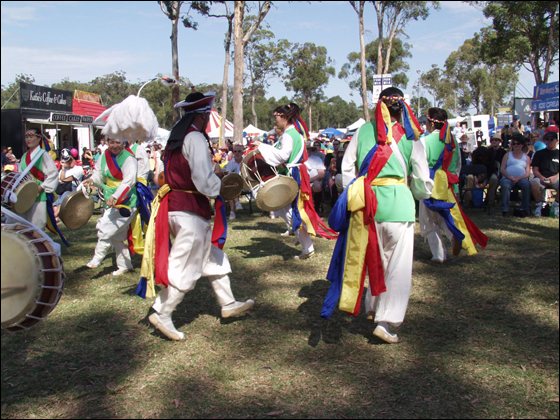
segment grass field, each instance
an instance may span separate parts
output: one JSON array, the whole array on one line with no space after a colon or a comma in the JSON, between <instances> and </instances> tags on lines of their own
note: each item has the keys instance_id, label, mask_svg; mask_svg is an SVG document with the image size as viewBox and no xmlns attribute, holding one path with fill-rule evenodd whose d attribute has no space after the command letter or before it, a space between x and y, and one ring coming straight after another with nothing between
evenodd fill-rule
<instances>
[{"instance_id":1,"label":"grass field","mask_svg":"<svg viewBox=\"0 0 560 420\"><path fill-rule=\"evenodd\" d=\"M335 242L315 239L316 256L306 261L292 260L300 249L293 246L293 237L283 238L284 222L249 213L247 203L244 211L237 211L238 219L230 223L225 250L233 266L232 287L238 300L253 298L256 302L253 311L239 318L222 320L208 279L201 279L195 290L189 293L174 315L175 326L186 334L186 342L171 342L146 322L152 302L133 296L139 277L140 257L132 257L136 271L114 279L114 253L97 269L85 269L96 243L95 218L78 231L64 230L72 246L62 250L67 281L60 303L46 320L25 333L2 333L2 418L97 418L101 417L226 418L410 418L558 418L558 343L559 252L558 219L541 218L509 219L473 211L468 214L491 239L487 249L472 257L462 255L443 265L432 264L429 246L416 234L412 293L405 322L396 331L403 342L391 346L372 336L373 327L362 313L354 319L337 310L328 322L319 316L329 285L325 278Z\"/></svg>"}]
</instances>

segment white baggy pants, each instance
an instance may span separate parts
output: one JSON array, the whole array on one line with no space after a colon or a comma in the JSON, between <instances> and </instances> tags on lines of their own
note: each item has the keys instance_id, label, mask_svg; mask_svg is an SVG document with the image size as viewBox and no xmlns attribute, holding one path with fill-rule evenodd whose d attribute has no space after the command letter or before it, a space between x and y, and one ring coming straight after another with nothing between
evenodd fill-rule
<instances>
[{"instance_id":1,"label":"white baggy pants","mask_svg":"<svg viewBox=\"0 0 560 420\"><path fill-rule=\"evenodd\" d=\"M419 214L419 219L421 234L422 237L427 238L434 260L442 262L447 260L447 252L441 231L445 234L449 241L453 241L453 236L442 217L439 214L428 209L422 201L420 201Z\"/></svg>"},{"instance_id":2,"label":"white baggy pants","mask_svg":"<svg viewBox=\"0 0 560 420\"><path fill-rule=\"evenodd\" d=\"M398 326L403 322L408 304L411 289L414 241L414 223L376 222L376 226L387 291L373 298L369 290L365 291L366 297L365 303L367 314L375 314L375 323L386 322L393 326Z\"/></svg>"},{"instance_id":3,"label":"white baggy pants","mask_svg":"<svg viewBox=\"0 0 560 420\"><path fill-rule=\"evenodd\" d=\"M169 286L162 291L157 297L153 307L160 314L170 315L183 298L186 293L194 288L199 278L204 276L209 278L219 305L224 306L235 302L228 274L231 273L231 267L226 254L220 249L212 245L211 238L211 222L189 211L169 212L169 223L170 233L175 239L169 255L169 265L168 270Z\"/></svg>"},{"instance_id":4,"label":"white baggy pants","mask_svg":"<svg viewBox=\"0 0 560 420\"><path fill-rule=\"evenodd\" d=\"M301 229L298 229L294 232L296 237L299 241L302 246L304 255L314 251L313 243L311 237L307 231L307 229L304 224ZM288 226L288 229L292 230L292 209L291 204L279 210L274 212L275 215L283 218Z\"/></svg>"}]
</instances>

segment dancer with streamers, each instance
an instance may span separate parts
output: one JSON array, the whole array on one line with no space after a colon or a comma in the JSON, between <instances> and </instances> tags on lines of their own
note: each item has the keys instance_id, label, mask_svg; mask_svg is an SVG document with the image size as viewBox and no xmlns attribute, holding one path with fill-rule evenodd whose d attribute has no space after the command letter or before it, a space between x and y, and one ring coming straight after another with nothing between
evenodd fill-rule
<instances>
[{"instance_id":1,"label":"dancer with streamers","mask_svg":"<svg viewBox=\"0 0 560 420\"><path fill-rule=\"evenodd\" d=\"M325 226L315 210L312 198L312 192L307 167L303 164L307 160L306 143L309 137L305 123L300 117L300 109L295 103L277 107L274 112L275 120L275 129L282 134L277 143L273 146L257 141L253 142L269 165L278 166L283 164L287 167L291 177L295 179L300 187L298 195L292 203L284 208L274 212L276 216L282 217L290 228L294 231L297 239L296 244L301 244L303 250L301 254L293 258L298 259L306 259L314 255L314 247L310 235L319 235L328 239L336 239L336 233Z\"/></svg>"},{"instance_id":2,"label":"dancer with streamers","mask_svg":"<svg viewBox=\"0 0 560 420\"><path fill-rule=\"evenodd\" d=\"M403 94L398 88L388 88L381 92L375 113L375 121L361 126L348 145L342 164L344 191L339 198L329 218L329 224L339 235L327 276L332 283L324 303L321 316L328 319L339 301L339 309L355 316L359 313L366 275L369 274L369 289L366 293L366 312L377 324L373 334L390 344L398 341L397 335L389 333L389 325L398 326L403 322L410 294L412 275L415 211L413 195L418 199L430 198L433 185L422 144L418 140L422 131L410 107L405 103ZM410 173L410 187L407 181Z\"/></svg>"},{"instance_id":3,"label":"dancer with streamers","mask_svg":"<svg viewBox=\"0 0 560 420\"><path fill-rule=\"evenodd\" d=\"M426 148L426 156L430 170L430 176L434 181L434 186L431 198L420 201L419 218L422 237L427 237L433 256L432 260L443 263L448 256L440 233L441 228L445 234L453 243L453 255L459 255L462 248L466 249L469 255L477 254L476 244L486 247L488 239L468 217L464 214L456 197L457 186L461 167L460 151L449 127L446 110L431 107L428 112L428 128L433 133L421 139Z\"/></svg>"},{"instance_id":4,"label":"dancer with streamers","mask_svg":"<svg viewBox=\"0 0 560 420\"><path fill-rule=\"evenodd\" d=\"M440 168L443 161L444 148L448 145L453 149L451 161L447 170L454 176L459 176L461 169L461 163L460 148L458 147L455 139L451 133L447 134L449 127L447 113L445 110L438 108L430 108L428 112L426 128L427 127L428 134L421 137L421 141L425 148L426 152L426 156L430 170L431 177L433 180L436 170ZM436 262L443 263L447 260L447 251L440 231L453 243L453 254L458 255L461 249L461 241L456 241L445 220L439 213L439 211L434 212L426 206L425 201L430 205L430 200L420 201L419 212L419 219L420 229L422 237L427 238L432 254L432 261ZM446 130L441 131L446 126Z\"/></svg>"},{"instance_id":5,"label":"dancer with streamers","mask_svg":"<svg viewBox=\"0 0 560 420\"><path fill-rule=\"evenodd\" d=\"M138 204L138 196L136 187L138 170L138 161L127 145L135 140L147 141L156 137L158 124L156 118L146 99L131 95L121 102L113 106L98 116L97 121L107 117L107 122L101 133L108 138L109 148L103 152L101 158L97 161L92 178L84 181L84 185L94 184L99 188L103 188L107 209L97 223L98 239L93 259L86 265L89 269L99 267L111 247L115 248L117 268L112 274L116 276L133 269L129 249L134 250L134 243L138 243L141 238L141 230L137 229L133 232L130 226L136 215ZM126 242L128 238L128 248Z\"/></svg>"},{"instance_id":6,"label":"dancer with streamers","mask_svg":"<svg viewBox=\"0 0 560 420\"><path fill-rule=\"evenodd\" d=\"M58 185L58 171L53 160L52 143L36 128L31 128L26 131L25 137L25 141L29 149L21 158L21 167L22 173L29 173L34 177L38 185L39 193L34 204L26 213L20 215L43 231L46 227L52 232L59 235L64 243L68 246L69 245L57 225L54 213L53 206L55 199L54 193Z\"/></svg>"},{"instance_id":7,"label":"dancer with streamers","mask_svg":"<svg viewBox=\"0 0 560 420\"><path fill-rule=\"evenodd\" d=\"M255 302L250 299L245 302L236 302L231 288L229 274L232 270L227 256L222 250L225 242L227 225L223 200L218 196L222 187L221 179L213 173L209 152L210 145L205 132L215 97L213 91L206 94L195 92L188 95L185 100L174 106L183 110L184 114L172 129L166 146L164 159L165 183L160 189L152 205L152 212L147 233L140 281L136 294L144 298L155 296L155 283L165 287L157 297L153 306L155 312L149 316L149 321L171 340L184 340L184 333L177 331L172 320L172 313L181 302L185 294L194 288L201 276L209 277L224 319L249 310ZM208 197L216 197L216 218L213 233L211 229L211 209ZM176 239L169 249L170 233Z\"/></svg>"}]
</instances>

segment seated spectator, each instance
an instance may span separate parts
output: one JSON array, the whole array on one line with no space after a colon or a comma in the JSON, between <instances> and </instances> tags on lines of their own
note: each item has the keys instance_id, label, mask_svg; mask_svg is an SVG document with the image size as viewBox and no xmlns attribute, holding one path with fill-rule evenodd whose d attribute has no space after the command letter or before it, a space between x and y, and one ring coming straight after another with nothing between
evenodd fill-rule
<instances>
[{"instance_id":1,"label":"seated spectator","mask_svg":"<svg viewBox=\"0 0 560 420\"><path fill-rule=\"evenodd\" d=\"M349 141L342 142L338 150L337 157L335 164L335 169L334 184L338 192L335 198L334 203L336 203L336 201L340 195L344 190L343 183L342 166L342 162L347 146L348 148ZM334 207L334 204L331 206ZM331 167L332 169L332 162Z\"/></svg>"},{"instance_id":2,"label":"seated spectator","mask_svg":"<svg viewBox=\"0 0 560 420\"><path fill-rule=\"evenodd\" d=\"M82 166L87 167L93 167L93 156L90 150L89 150L85 147L83 148L82 161Z\"/></svg>"},{"instance_id":3,"label":"seated spectator","mask_svg":"<svg viewBox=\"0 0 560 420\"><path fill-rule=\"evenodd\" d=\"M547 145L546 149L541 150L535 153L532 163L534 176L531 185L531 190L534 198L537 203L533 216L540 217L542 213L543 202L542 197L542 193L545 188L553 188L556 192L556 197L554 203L554 216L558 218L559 192L559 150L557 149L558 143L558 134L551 132L547 132L543 137Z\"/></svg>"},{"instance_id":4,"label":"seated spectator","mask_svg":"<svg viewBox=\"0 0 560 420\"><path fill-rule=\"evenodd\" d=\"M487 171L483 174L478 176L472 175L468 175L465 182L467 188L473 188L477 187L485 188L488 186L487 196L485 202L486 205L492 206L495 199L495 194L498 184L498 179L495 175L495 168L494 154L487 148L483 146L475 149L472 155L472 161L471 165L484 165ZM467 191L464 195L464 200L467 205L474 207L472 200L472 191Z\"/></svg>"},{"instance_id":5,"label":"seated spectator","mask_svg":"<svg viewBox=\"0 0 560 420\"><path fill-rule=\"evenodd\" d=\"M61 152L61 167L59 175L59 184L56 191L58 198L53 204L53 208L55 217L58 217L60 206L67 195L71 192L76 190L78 185L81 183L83 176L83 167L76 164L77 163L68 149L63 149Z\"/></svg>"},{"instance_id":6,"label":"seated spectator","mask_svg":"<svg viewBox=\"0 0 560 420\"><path fill-rule=\"evenodd\" d=\"M522 192L522 203L521 214L523 218L529 215L530 205L530 197L531 185L529 179L531 172L531 161L527 154L522 151L525 144L523 134L517 133L512 136L510 150L502 161L501 172L503 176L500 182L501 190L501 206L502 216L509 217L509 204L511 192L514 186L520 188Z\"/></svg>"},{"instance_id":7,"label":"seated spectator","mask_svg":"<svg viewBox=\"0 0 560 420\"><path fill-rule=\"evenodd\" d=\"M1 152L1 164L2 168L10 163L9 160L6 155L7 151L7 149L6 147L2 147Z\"/></svg>"},{"instance_id":8,"label":"seated spectator","mask_svg":"<svg viewBox=\"0 0 560 420\"><path fill-rule=\"evenodd\" d=\"M10 163L8 164L15 164L19 163L19 159L17 159L13 153L12 148L10 147L7 148L6 157Z\"/></svg>"},{"instance_id":9,"label":"seated spectator","mask_svg":"<svg viewBox=\"0 0 560 420\"><path fill-rule=\"evenodd\" d=\"M322 201L323 197L322 180L324 179L325 175L324 157L316 146L306 148L309 155L305 164L308 170L313 197L313 200L315 208L320 217L322 217ZM314 142L315 145L318 142Z\"/></svg>"},{"instance_id":10,"label":"seated spectator","mask_svg":"<svg viewBox=\"0 0 560 420\"><path fill-rule=\"evenodd\" d=\"M324 165L325 155L322 153L326 152L321 148L322 146L321 141L315 140L312 144L313 151L310 153L312 153L316 156L318 156L322 161ZM308 151L309 153L309 149L308 147Z\"/></svg>"},{"instance_id":11,"label":"seated spectator","mask_svg":"<svg viewBox=\"0 0 560 420\"><path fill-rule=\"evenodd\" d=\"M530 137L530 141L528 145L528 154L530 158L532 158L536 152L537 152L546 148L546 144L542 141L540 139L541 137L539 132L535 130L535 131L531 132Z\"/></svg>"}]
</instances>

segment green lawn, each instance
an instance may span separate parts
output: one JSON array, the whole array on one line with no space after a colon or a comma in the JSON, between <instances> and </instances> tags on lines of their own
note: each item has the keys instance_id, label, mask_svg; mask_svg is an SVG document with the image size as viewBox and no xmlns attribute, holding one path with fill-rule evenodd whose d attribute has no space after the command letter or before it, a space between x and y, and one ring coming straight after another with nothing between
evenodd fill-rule
<instances>
[{"instance_id":1,"label":"green lawn","mask_svg":"<svg viewBox=\"0 0 560 420\"><path fill-rule=\"evenodd\" d=\"M472 257L463 254L443 265L432 264L429 247L416 235L412 293L406 319L396 331L403 342L391 346L372 336L373 326L362 313L354 319L337 310L328 322L319 316L329 285L325 278L335 242L315 239L316 256L302 262L291 259L301 250L293 246L293 237L283 238L284 222L249 213L246 202L244 211L237 211L238 219L230 223L225 250L233 266L232 287L238 300L253 298L257 302L250 313L239 318L222 320L208 279L201 279L195 290L189 293L174 315L175 326L186 334L186 342L171 342L146 322L152 302L133 296L139 277L140 257L132 257L137 271L114 279L114 253L97 269L85 269L96 244L95 217L79 231L63 230L72 246L62 250L67 281L60 303L46 320L25 333L2 333L2 418L95 418L99 417L240 418L276 417L281 418L420 418L558 418L558 282L559 252L558 219L506 218L473 211L468 213L490 239L487 249Z\"/></svg>"}]
</instances>

